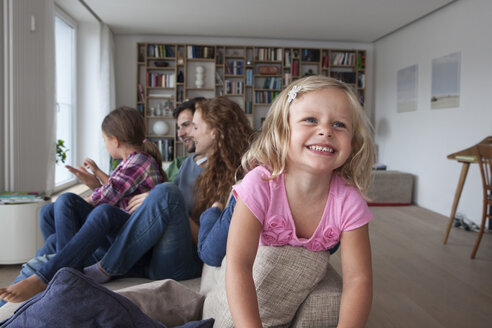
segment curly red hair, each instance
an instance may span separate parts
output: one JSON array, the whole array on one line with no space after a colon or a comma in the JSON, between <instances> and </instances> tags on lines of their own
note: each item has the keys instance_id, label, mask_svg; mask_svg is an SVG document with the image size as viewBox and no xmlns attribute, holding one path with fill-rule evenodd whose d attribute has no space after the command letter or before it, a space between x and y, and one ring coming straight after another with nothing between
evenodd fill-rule
<instances>
[{"instance_id":1,"label":"curly red hair","mask_svg":"<svg viewBox=\"0 0 492 328\"><path fill-rule=\"evenodd\" d=\"M225 96L221 96L208 100L198 102L196 110L201 112L202 118L216 134L213 146L213 155L209 157L207 166L197 179L194 187L196 198L195 205L192 214L192 219L198 223L201 213L212 205L215 201L219 201L225 204L231 191L232 185L236 182L236 178L242 178L243 172L241 168L241 158L248 148L254 132L246 115L239 105Z\"/></svg>"}]
</instances>

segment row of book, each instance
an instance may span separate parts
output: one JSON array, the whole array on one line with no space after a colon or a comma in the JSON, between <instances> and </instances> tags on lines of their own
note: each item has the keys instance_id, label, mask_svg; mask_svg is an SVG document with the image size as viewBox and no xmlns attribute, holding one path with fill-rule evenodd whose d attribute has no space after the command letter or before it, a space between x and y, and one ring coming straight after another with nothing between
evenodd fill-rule
<instances>
[{"instance_id":1,"label":"row of book","mask_svg":"<svg viewBox=\"0 0 492 328\"><path fill-rule=\"evenodd\" d=\"M174 57L175 55L173 46L169 46L161 44L149 44L147 48L147 53L148 57L153 58L157 58Z\"/></svg>"},{"instance_id":2,"label":"row of book","mask_svg":"<svg viewBox=\"0 0 492 328\"><path fill-rule=\"evenodd\" d=\"M282 89L282 78L280 77L266 77L264 82L262 86L263 89L278 90Z\"/></svg>"},{"instance_id":3,"label":"row of book","mask_svg":"<svg viewBox=\"0 0 492 328\"><path fill-rule=\"evenodd\" d=\"M278 91L255 91L255 104L269 104L278 96L280 92Z\"/></svg>"},{"instance_id":4,"label":"row of book","mask_svg":"<svg viewBox=\"0 0 492 328\"><path fill-rule=\"evenodd\" d=\"M283 49L281 48L256 48L255 51L255 59L258 61L281 61L282 59L282 55Z\"/></svg>"},{"instance_id":5,"label":"row of book","mask_svg":"<svg viewBox=\"0 0 492 328\"><path fill-rule=\"evenodd\" d=\"M215 49L214 47L204 46L193 46L189 45L187 48L187 58L189 59L198 58L213 59L215 55Z\"/></svg>"},{"instance_id":6,"label":"row of book","mask_svg":"<svg viewBox=\"0 0 492 328\"><path fill-rule=\"evenodd\" d=\"M165 73L151 72L147 72L147 86L150 87L175 88L175 74L173 73Z\"/></svg>"},{"instance_id":7,"label":"row of book","mask_svg":"<svg viewBox=\"0 0 492 328\"><path fill-rule=\"evenodd\" d=\"M227 60L225 64L227 74L232 75L242 75L243 73L244 61L242 60Z\"/></svg>"},{"instance_id":8,"label":"row of book","mask_svg":"<svg viewBox=\"0 0 492 328\"><path fill-rule=\"evenodd\" d=\"M302 49L302 53L301 55L302 61L315 62L319 62L320 56L320 50L318 49Z\"/></svg>"},{"instance_id":9,"label":"row of book","mask_svg":"<svg viewBox=\"0 0 492 328\"><path fill-rule=\"evenodd\" d=\"M365 60L366 58L365 53L358 53L358 58L357 63L358 69L362 70L365 69Z\"/></svg>"},{"instance_id":10,"label":"row of book","mask_svg":"<svg viewBox=\"0 0 492 328\"><path fill-rule=\"evenodd\" d=\"M172 139L164 139L160 138L158 139L151 139L151 141L155 143L157 146L161 154L162 161L167 162L172 161L174 158L174 140Z\"/></svg>"},{"instance_id":11,"label":"row of book","mask_svg":"<svg viewBox=\"0 0 492 328\"><path fill-rule=\"evenodd\" d=\"M225 80L225 93L227 94L242 95L244 92L244 85L243 81L237 81Z\"/></svg>"},{"instance_id":12,"label":"row of book","mask_svg":"<svg viewBox=\"0 0 492 328\"><path fill-rule=\"evenodd\" d=\"M339 66L352 66L354 65L355 57L355 53L351 52L340 52L336 53L332 53L332 65Z\"/></svg>"},{"instance_id":13,"label":"row of book","mask_svg":"<svg viewBox=\"0 0 492 328\"><path fill-rule=\"evenodd\" d=\"M342 81L349 84L355 84L356 80L356 73L354 72L346 72L332 71L331 73L330 71L330 76L334 78Z\"/></svg>"}]
</instances>

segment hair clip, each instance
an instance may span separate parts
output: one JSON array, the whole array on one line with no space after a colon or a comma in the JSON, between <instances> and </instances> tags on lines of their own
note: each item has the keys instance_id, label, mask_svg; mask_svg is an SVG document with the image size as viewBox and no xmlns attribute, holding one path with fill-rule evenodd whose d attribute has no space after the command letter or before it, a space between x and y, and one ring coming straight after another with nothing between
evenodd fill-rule
<instances>
[{"instance_id":1,"label":"hair clip","mask_svg":"<svg viewBox=\"0 0 492 328\"><path fill-rule=\"evenodd\" d=\"M148 140L149 139L145 138L144 139L142 142L142 144L145 144Z\"/></svg>"},{"instance_id":2,"label":"hair clip","mask_svg":"<svg viewBox=\"0 0 492 328\"><path fill-rule=\"evenodd\" d=\"M288 96L287 102L290 103L296 98L297 94L301 89L301 87L300 85L296 85L289 91Z\"/></svg>"}]
</instances>

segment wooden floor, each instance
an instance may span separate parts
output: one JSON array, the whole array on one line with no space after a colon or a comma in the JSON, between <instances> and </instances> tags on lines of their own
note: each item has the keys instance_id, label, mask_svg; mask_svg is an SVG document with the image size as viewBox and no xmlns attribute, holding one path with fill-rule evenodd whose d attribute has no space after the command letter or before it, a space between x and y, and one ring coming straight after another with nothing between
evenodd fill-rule
<instances>
[{"instance_id":1,"label":"wooden floor","mask_svg":"<svg viewBox=\"0 0 492 328\"><path fill-rule=\"evenodd\" d=\"M446 217L416 206L403 207L371 207L374 218L370 225L370 230L373 264L374 288L373 304L367 327L375 328L390 327L492 327L492 234L488 233L484 234L475 260L469 259L477 234L453 227L447 244L443 245L442 241L447 223ZM339 253L330 260L337 271L341 272Z\"/></svg>"},{"instance_id":2,"label":"wooden floor","mask_svg":"<svg viewBox=\"0 0 492 328\"><path fill-rule=\"evenodd\" d=\"M374 218L370 225L373 262L374 288L373 304L367 327L372 328L396 327L400 328L413 327L492 327L492 234L488 233L484 235L475 260L471 260L470 256L477 234L456 228L452 228L447 245L441 244L448 218L416 206L403 207L371 207ZM15 279L20 266L0 266L0 287ZM331 258L332 265L341 273L339 253Z\"/></svg>"}]
</instances>

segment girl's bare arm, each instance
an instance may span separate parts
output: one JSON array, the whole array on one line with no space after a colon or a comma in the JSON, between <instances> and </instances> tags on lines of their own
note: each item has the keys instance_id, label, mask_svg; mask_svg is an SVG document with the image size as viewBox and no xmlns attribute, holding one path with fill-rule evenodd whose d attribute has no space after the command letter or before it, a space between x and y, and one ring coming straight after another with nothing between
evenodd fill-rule
<instances>
[{"instance_id":1,"label":"girl's bare arm","mask_svg":"<svg viewBox=\"0 0 492 328\"><path fill-rule=\"evenodd\" d=\"M238 199L231 221L227 243L226 260L226 289L228 302L234 323L236 327L262 327L259 311L255 285L253 279L252 270L258 247L259 238L262 228L260 223L244 203Z\"/></svg>"}]
</instances>

